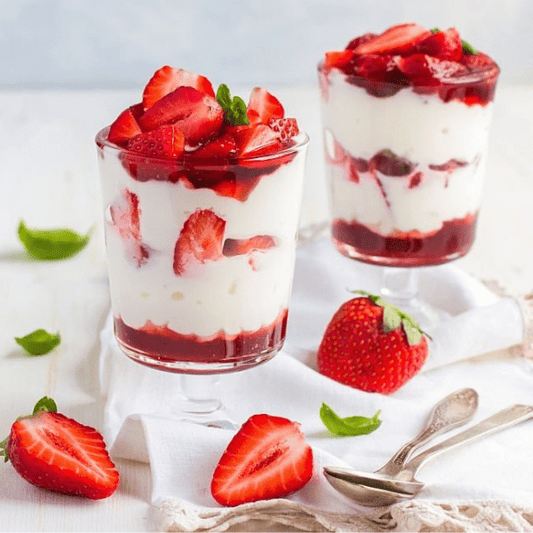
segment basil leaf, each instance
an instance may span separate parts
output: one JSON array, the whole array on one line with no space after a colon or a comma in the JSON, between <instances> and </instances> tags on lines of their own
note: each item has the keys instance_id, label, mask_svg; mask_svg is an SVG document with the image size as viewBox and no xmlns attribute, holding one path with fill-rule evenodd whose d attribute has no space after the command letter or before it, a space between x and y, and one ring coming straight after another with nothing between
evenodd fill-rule
<instances>
[{"instance_id":1,"label":"basil leaf","mask_svg":"<svg viewBox=\"0 0 533 533\"><path fill-rule=\"evenodd\" d=\"M53 399L45 396L40 399L36 404L33 411L33 415L34 415L41 411L53 412L57 412L57 405Z\"/></svg>"},{"instance_id":2,"label":"basil leaf","mask_svg":"<svg viewBox=\"0 0 533 533\"><path fill-rule=\"evenodd\" d=\"M232 98L229 89L226 84L222 84L217 88L216 98L224 112L224 120L231 125L236 126L249 124L249 121L247 117L247 108L245 103L240 97L236 96Z\"/></svg>"},{"instance_id":3,"label":"basil leaf","mask_svg":"<svg viewBox=\"0 0 533 533\"><path fill-rule=\"evenodd\" d=\"M67 258L76 254L88 244L91 231L82 236L71 230L66 228L43 230L28 229L21 219L18 229L18 236L28 252L37 259L42 260L58 260Z\"/></svg>"},{"instance_id":4,"label":"basil leaf","mask_svg":"<svg viewBox=\"0 0 533 533\"><path fill-rule=\"evenodd\" d=\"M35 356L43 355L48 353L60 344L60 336L59 331L56 335L48 333L45 329L38 329L23 337L15 337L15 341L27 351L30 355Z\"/></svg>"},{"instance_id":5,"label":"basil leaf","mask_svg":"<svg viewBox=\"0 0 533 533\"><path fill-rule=\"evenodd\" d=\"M332 434L340 436L354 436L372 433L381 425L381 420L378 418L381 411L379 409L374 416L370 418L361 416L354 416L343 418L339 417L327 404L323 403L320 410L320 417L325 426Z\"/></svg>"}]
</instances>

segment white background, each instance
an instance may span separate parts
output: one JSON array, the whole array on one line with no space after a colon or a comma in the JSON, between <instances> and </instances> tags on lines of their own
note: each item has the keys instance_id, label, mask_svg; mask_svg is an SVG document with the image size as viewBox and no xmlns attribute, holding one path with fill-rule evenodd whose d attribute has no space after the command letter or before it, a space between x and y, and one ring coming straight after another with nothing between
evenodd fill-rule
<instances>
[{"instance_id":1,"label":"white background","mask_svg":"<svg viewBox=\"0 0 533 533\"><path fill-rule=\"evenodd\" d=\"M533 0L186 0L0 0L0 88L140 88L157 68L165 64L196 71L209 77L215 85L226 82L229 86L278 85L302 86L316 83L315 68L324 51L343 48L353 37L370 31L378 33L398 22L417 22L429 28L455 26L466 41L495 58L502 70L501 83L533 83Z\"/></svg>"}]
</instances>

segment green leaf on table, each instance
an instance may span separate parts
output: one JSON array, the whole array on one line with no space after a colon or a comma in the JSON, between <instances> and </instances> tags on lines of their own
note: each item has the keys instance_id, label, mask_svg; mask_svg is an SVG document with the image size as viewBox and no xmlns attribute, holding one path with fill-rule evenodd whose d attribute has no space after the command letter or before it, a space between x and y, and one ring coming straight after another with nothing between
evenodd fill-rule
<instances>
[{"instance_id":1,"label":"green leaf on table","mask_svg":"<svg viewBox=\"0 0 533 533\"><path fill-rule=\"evenodd\" d=\"M15 341L27 351L29 355L36 356L47 354L58 345L59 345L61 340L59 332L55 334L52 334L43 329L38 329L23 337L15 337Z\"/></svg>"},{"instance_id":2,"label":"green leaf on table","mask_svg":"<svg viewBox=\"0 0 533 533\"><path fill-rule=\"evenodd\" d=\"M68 258L76 254L84 248L89 241L91 230L85 235L81 235L67 228L49 229L45 230L33 229L28 228L21 219L18 229L18 236L28 252L34 257L40 260L59 260Z\"/></svg>"},{"instance_id":3,"label":"green leaf on table","mask_svg":"<svg viewBox=\"0 0 533 533\"><path fill-rule=\"evenodd\" d=\"M373 417L353 416L342 418L337 415L327 404L323 403L320 410L320 418L328 430L333 434L339 436L354 436L372 433L382 424L379 418L380 411L379 409Z\"/></svg>"},{"instance_id":4,"label":"green leaf on table","mask_svg":"<svg viewBox=\"0 0 533 533\"><path fill-rule=\"evenodd\" d=\"M234 126L250 124L247 116L247 108L245 102L238 96L231 97L230 91L226 84L222 84L217 88L216 98L224 112L224 118L227 123Z\"/></svg>"}]
</instances>

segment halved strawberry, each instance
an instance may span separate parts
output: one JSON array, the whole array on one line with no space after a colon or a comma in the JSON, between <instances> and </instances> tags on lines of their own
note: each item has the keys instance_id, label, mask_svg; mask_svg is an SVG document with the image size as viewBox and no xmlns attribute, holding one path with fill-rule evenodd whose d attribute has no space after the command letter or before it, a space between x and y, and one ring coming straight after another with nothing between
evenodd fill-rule
<instances>
[{"instance_id":1,"label":"halved strawberry","mask_svg":"<svg viewBox=\"0 0 533 533\"><path fill-rule=\"evenodd\" d=\"M119 474L109 456L102 436L96 429L82 424L57 412L55 402L45 397L38 402L32 415L20 418L12 424L9 437L0 444L0 455L5 455L11 462L16 471L28 482L38 487L55 492L94 499L100 499L108 497L115 492L119 484Z\"/></svg>"},{"instance_id":2,"label":"halved strawberry","mask_svg":"<svg viewBox=\"0 0 533 533\"><path fill-rule=\"evenodd\" d=\"M191 87L181 86L159 100L146 111L139 119L139 124L143 131L153 130L167 124L173 124L183 133L186 143L193 146L206 141L216 136L220 131L223 125L224 113L220 105L215 98L205 94Z\"/></svg>"},{"instance_id":3,"label":"halved strawberry","mask_svg":"<svg viewBox=\"0 0 533 533\"><path fill-rule=\"evenodd\" d=\"M330 51L325 53L325 56L323 66L325 69L336 68L342 68L346 66L354 56L353 50L347 49L340 51Z\"/></svg>"},{"instance_id":4,"label":"halved strawberry","mask_svg":"<svg viewBox=\"0 0 533 533\"><path fill-rule=\"evenodd\" d=\"M271 119L284 118L284 109L279 100L265 89L260 87L255 87L251 93L247 108L257 113L261 122L267 124Z\"/></svg>"},{"instance_id":5,"label":"halved strawberry","mask_svg":"<svg viewBox=\"0 0 533 533\"><path fill-rule=\"evenodd\" d=\"M299 130L296 118L282 118L280 119L271 119L267 125L278 135L279 139L283 142L287 142L294 136L298 135Z\"/></svg>"},{"instance_id":6,"label":"halved strawberry","mask_svg":"<svg viewBox=\"0 0 533 533\"><path fill-rule=\"evenodd\" d=\"M142 133L142 131L137 121L137 120L142 112L142 104L138 104L123 111L111 125L108 135L108 140L113 143L121 145L130 139Z\"/></svg>"},{"instance_id":7,"label":"halved strawberry","mask_svg":"<svg viewBox=\"0 0 533 533\"><path fill-rule=\"evenodd\" d=\"M215 95L211 82L205 77L198 74L181 69L176 69L169 66L164 66L157 70L149 81L144 90L143 95L143 105L145 110L152 106L160 99L181 86L187 86L192 87L209 96L215 97Z\"/></svg>"},{"instance_id":8,"label":"halved strawberry","mask_svg":"<svg viewBox=\"0 0 533 533\"><path fill-rule=\"evenodd\" d=\"M249 418L232 439L219 461L214 472L211 484L211 494L218 503L225 506L234 506L249 502L284 497L300 489L310 481L313 471L313 456L312 451L300 429L300 425L285 418L263 414L257 414Z\"/></svg>"},{"instance_id":9,"label":"halved strawberry","mask_svg":"<svg viewBox=\"0 0 533 533\"><path fill-rule=\"evenodd\" d=\"M254 125L250 125L241 129L236 133L237 149L239 157L252 157L265 155L276 152L282 149L282 144L277 133L266 124L260 123Z\"/></svg>"},{"instance_id":10,"label":"halved strawberry","mask_svg":"<svg viewBox=\"0 0 533 533\"><path fill-rule=\"evenodd\" d=\"M129 140L126 145L127 149L138 154L151 157L168 158L177 158L184 150L184 137L180 130L175 125L166 125L152 131L147 131Z\"/></svg>"},{"instance_id":11,"label":"halved strawberry","mask_svg":"<svg viewBox=\"0 0 533 533\"><path fill-rule=\"evenodd\" d=\"M140 229L140 215L139 200L137 195L128 189L123 189L121 200L111 205L109 209L112 225L119 234L124 242L127 254L139 267L145 263L150 255L148 247L142 241Z\"/></svg>"},{"instance_id":12,"label":"halved strawberry","mask_svg":"<svg viewBox=\"0 0 533 533\"><path fill-rule=\"evenodd\" d=\"M350 41L346 47L347 50L354 50L360 45L368 42L375 39L378 35L373 33L369 33L362 35L355 38Z\"/></svg>"},{"instance_id":13,"label":"halved strawberry","mask_svg":"<svg viewBox=\"0 0 533 533\"><path fill-rule=\"evenodd\" d=\"M259 235L245 239L235 239L227 238L224 243L222 252L224 256L229 257L240 255L246 255L253 252L260 251L266 251L276 246L274 238L269 235Z\"/></svg>"},{"instance_id":14,"label":"halved strawberry","mask_svg":"<svg viewBox=\"0 0 533 533\"><path fill-rule=\"evenodd\" d=\"M226 221L208 209L196 211L190 215L183 225L175 245L173 267L174 273L179 276L185 273L190 262L194 260L202 264L209 260L216 260L222 258L222 248Z\"/></svg>"},{"instance_id":15,"label":"halved strawberry","mask_svg":"<svg viewBox=\"0 0 533 533\"><path fill-rule=\"evenodd\" d=\"M460 63L443 60L423 54L414 54L410 56L399 58L397 63L398 69L406 75L410 81L416 85L418 89L425 85L430 87L436 85L442 80L466 73L466 69Z\"/></svg>"},{"instance_id":16,"label":"halved strawberry","mask_svg":"<svg viewBox=\"0 0 533 533\"><path fill-rule=\"evenodd\" d=\"M450 28L449 30L437 31L416 44L414 49L414 53L419 53L428 55L442 60L455 61L459 61L462 56L462 51L463 45L458 31L454 28Z\"/></svg>"},{"instance_id":17,"label":"halved strawberry","mask_svg":"<svg viewBox=\"0 0 533 533\"><path fill-rule=\"evenodd\" d=\"M236 142L234 137L230 132L226 132L207 143L201 146L194 151L189 153L191 157L206 158L230 158L236 154Z\"/></svg>"},{"instance_id":18,"label":"halved strawberry","mask_svg":"<svg viewBox=\"0 0 533 533\"><path fill-rule=\"evenodd\" d=\"M376 37L365 42L361 42L357 47L353 49L354 53L358 55L367 54L382 54L397 55L408 54L412 52L417 43L431 35L431 32L425 28L414 23L403 24L395 25Z\"/></svg>"}]
</instances>

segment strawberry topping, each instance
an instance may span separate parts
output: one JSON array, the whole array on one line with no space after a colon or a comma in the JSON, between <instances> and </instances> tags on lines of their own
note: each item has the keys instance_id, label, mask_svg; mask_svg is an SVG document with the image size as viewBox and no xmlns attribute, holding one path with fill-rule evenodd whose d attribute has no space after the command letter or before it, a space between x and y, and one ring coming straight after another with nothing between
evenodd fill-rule
<instances>
[{"instance_id":1,"label":"strawberry topping","mask_svg":"<svg viewBox=\"0 0 533 533\"><path fill-rule=\"evenodd\" d=\"M284 117L284 108L277 98L263 88L255 87L251 93L248 105L248 111L252 111L258 114L260 122L267 124L272 119L279 119Z\"/></svg>"},{"instance_id":2,"label":"strawberry topping","mask_svg":"<svg viewBox=\"0 0 533 533\"><path fill-rule=\"evenodd\" d=\"M249 418L232 439L219 461L212 478L211 487L212 496L220 505L233 506L249 502L284 497L302 488L311 479L313 471L313 456L312 451L300 429L298 424L285 418L263 414L257 414Z\"/></svg>"},{"instance_id":3,"label":"strawberry topping","mask_svg":"<svg viewBox=\"0 0 533 533\"><path fill-rule=\"evenodd\" d=\"M145 110L152 106L159 100L176 89L181 86L187 86L192 87L205 94L214 97L215 95L211 82L205 77L198 74L181 69L176 69L169 66L165 66L156 71L146 86L143 93L143 105Z\"/></svg>"},{"instance_id":4,"label":"strawberry topping","mask_svg":"<svg viewBox=\"0 0 533 533\"><path fill-rule=\"evenodd\" d=\"M297 122L295 118L283 118L279 119L271 119L268 124L273 131L277 134L279 138L282 142L286 142L299 133L299 130Z\"/></svg>"},{"instance_id":5,"label":"strawberry topping","mask_svg":"<svg viewBox=\"0 0 533 533\"><path fill-rule=\"evenodd\" d=\"M358 46L353 49L354 54L360 55L367 54L381 54L400 55L412 53L417 43L429 36L431 32L423 27L413 23L395 25L385 31L385 32L366 42L361 42Z\"/></svg>"},{"instance_id":6,"label":"strawberry topping","mask_svg":"<svg viewBox=\"0 0 533 533\"><path fill-rule=\"evenodd\" d=\"M208 261L220 259L222 255L223 240L226 222L212 211L208 209L196 211L185 221L175 245L174 254L173 268L176 275L180 276L185 274L190 263L194 261L202 264Z\"/></svg>"},{"instance_id":7,"label":"strawberry topping","mask_svg":"<svg viewBox=\"0 0 533 533\"><path fill-rule=\"evenodd\" d=\"M455 28L451 28L443 31L437 31L419 42L414 49L413 53L419 53L445 60L457 62L461 60L463 46L458 32Z\"/></svg>"},{"instance_id":8,"label":"strawberry topping","mask_svg":"<svg viewBox=\"0 0 533 533\"><path fill-rule=\"evenodd\" d=\"M123 111L111 125L108 135L108 138L110 142L121 145L136 136L142 133L142 131L137 121L142 112L142 105L138 104Z\"/></svg>"},{"instance_id":9,"label":"strawberry topping","mask_svg":"<svg viewBox=\"0 0 533 533\"><path fill-rule=\"evenodd\" d=\"M142 133L131 139L127 142L127 149L138 154L151 157L170 158L175 158L181 154L184 150L184 137L180 130L175 125L165 125L155 130Z\"/></svg>"}]
</instances>

